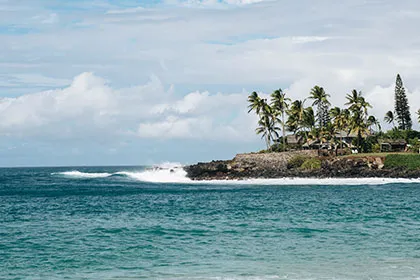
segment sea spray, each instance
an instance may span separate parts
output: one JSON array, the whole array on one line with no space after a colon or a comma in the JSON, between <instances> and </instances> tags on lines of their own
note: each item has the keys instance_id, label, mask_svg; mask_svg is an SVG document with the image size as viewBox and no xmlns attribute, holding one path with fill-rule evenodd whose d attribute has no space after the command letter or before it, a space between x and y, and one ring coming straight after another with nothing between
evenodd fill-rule
<instances>
[{"instance_id":1,"label":"sea spray","mask_svg":"<svg viewBox=\"0 0 420 280\"><path fill-rule=\"evenodd\" d=\"M336 185L379 185L399 183L420 183L420 179L392 178L306 178L298 178L256 179L234 180L211 180L195 181L187 177L187 173L180 163L173 163L165 162L165 163L137 171L133 170L128 171L121 168L121 170L113 173L104 172L100 173L97 172L93 173L77 171L77 170L54 173L52 175L59 175L71 178L103 178L119 176L129 178L137 181L155 183L181 183L196 184L249 185Z\"/></svg>"}]
</instances>

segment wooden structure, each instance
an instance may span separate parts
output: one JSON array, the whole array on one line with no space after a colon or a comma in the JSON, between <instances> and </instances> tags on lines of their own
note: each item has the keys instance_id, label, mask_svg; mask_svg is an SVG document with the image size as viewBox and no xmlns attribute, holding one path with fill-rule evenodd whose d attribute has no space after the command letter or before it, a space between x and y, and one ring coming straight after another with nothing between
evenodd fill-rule
<instances>
[{"instance_id":1,"label":"wooden structure","mask_svg":"<svg viewBox=\"0 0 420 280\"><path fill-rule=\"evenodd\" d=\"M380 148L381 152L401 152L406 151L407 146L407 142L406 141L402 139L396 140L386 139L388 140L382 140L380 143Z\"/></svg>"}]
</instances>

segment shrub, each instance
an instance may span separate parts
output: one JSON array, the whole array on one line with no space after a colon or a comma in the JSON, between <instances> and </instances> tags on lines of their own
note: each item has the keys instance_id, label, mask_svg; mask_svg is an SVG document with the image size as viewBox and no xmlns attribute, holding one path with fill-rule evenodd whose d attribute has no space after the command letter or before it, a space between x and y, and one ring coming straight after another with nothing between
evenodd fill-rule
<instances>
[{"instance_id":1,"label":"shrub","mask_svg":"<svg viewBox=\"0 0 420 280\"><path fill-rule=\"evenodd\" d=\"M420 155L418 154L390 154L385 157L384 167L387 168L396 168L400 167L409 169L411 170L420 169Z\"/></svg>"},{"instance_id":2,"label":"shrub","mask_svg":"<svg viewBox=\"0 0 420 280\"><path fill-rule=\"evenodd\" d=\"M281 143L275 143L277 144L273 144L270 148L270 151L273 152L282 152L283 150L283 144Z\"/></svg>"},{"instance_id":3,"label":"shrub","mask_svg":"<svg viewBox=\"0 0 420 280\"><path fill-rule=\"evenodd\" d=\"M308 159L308 156L301 155L297 155L289 159L287 163L287 167L288 169L292 169L301 167L304 162Z\"/></svg>"},{"instance_id":4,"label":"shrub","mask_svg":"<svg viewBox=\"0 0 420 280\"><path fill-rule=\"evenodd\" d=\"M372 147L372 152L377 153L379 153L381 150L380 144L373 144Z\"/></svg>"},{"instance_id":5,"label":"shrub","mask_svg":"<svg viewBox=\"0 0 420 280\"><path fill-rule=\"evenodd\" d=\"M311 170L320 169L321 167L321 160L317 158L308 158L310 159L306 159L301 166L302 169L307 170Z\"/></svg>"}]
</instances>

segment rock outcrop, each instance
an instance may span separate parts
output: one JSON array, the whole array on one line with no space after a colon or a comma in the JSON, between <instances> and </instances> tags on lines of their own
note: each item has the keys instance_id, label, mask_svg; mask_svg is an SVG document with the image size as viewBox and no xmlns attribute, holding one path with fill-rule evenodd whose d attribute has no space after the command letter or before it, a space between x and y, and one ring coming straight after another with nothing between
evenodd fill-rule
<instances>
[{"instance_id":1,"label":"rock outcrop","mask_svg":"<svg viewBox=\"0 0 420 280\"><path fill-rule=\"evenodd\" d=\"M395 178L420 178L420 171L401 168L388 169L384 168L384 157L375 156L345 157L318 157L317 151L294 151L296 152L273 153L262 153L238 154L233 160L219 161L214 161L206 163L199 163L185 167L188 177L194 180L228 180L258 178L274 178L294 177L337 178L349 178L372 177ZM321 163L321 168L313 169L309 170L300 168L292 168L288 167L289 160L297 156L301 156L311 158L317 158Z\"/></svg>"}]
</instances>

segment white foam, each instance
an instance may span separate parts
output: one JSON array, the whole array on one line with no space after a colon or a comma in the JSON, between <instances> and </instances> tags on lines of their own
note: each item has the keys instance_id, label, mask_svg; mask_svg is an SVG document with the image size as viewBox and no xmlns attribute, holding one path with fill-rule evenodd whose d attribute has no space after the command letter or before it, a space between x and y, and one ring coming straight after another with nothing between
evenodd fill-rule
<instances>
[{"instance_id":1,"label":"white foam","mask_svg":"<svg viewBox=\"0 0 420 280\"><path fill-rule=\"evenodd\" d=\"M87 173L74 170L75 171L70 171L55 173L53 173L53 175L56 174L65 176L69 177L80 178L104 178L112 176L112 174L110 173Z\"/></svg>"},{"instance_id":2,"label":"white foam","mask_svg":"<svg viewBox=\"0 0 420 280\"><path fill-rule=\"evenodd\" d=\"M160 183L190 183L193 181L187 177L187 173L185 171L182 167L175 167L171 168L155 168L147 170L140 172L125 172L127 171L118 172L115 174L125 175L136 180L145 182Z\"/></svg>"},{"instance_id":3,"label":"white foam","mask_svg":"<svg viewBox=\"0 0 420 280\"><path fill-rule=\"evenodd\" d=\"M203 184L256 185L271 185L275 186L294 185L381 185L397 183L401 183L405 184L410 183L420 183L420 178L413 179L397 178L321 178L289 178L267 179L255 179L233 180L214 180L194 181L187 177L187 174L180 163L174 163L166 162L164 163L142 171L122 171L114 173L88 173L77 171L70 171L58 173L56 174L77 178L105 178L114 175L123 175L138 181L157 183L174 183Z\"/></svg>"}]
</instances>

